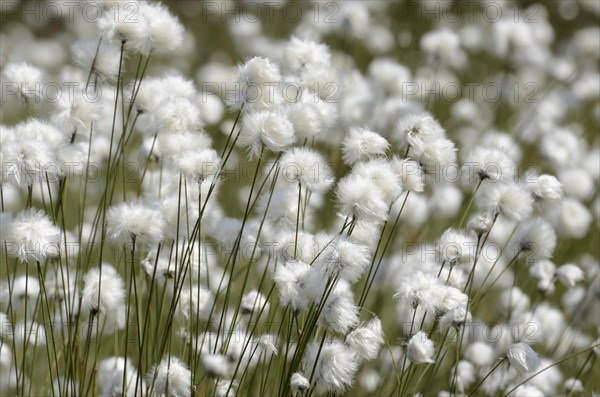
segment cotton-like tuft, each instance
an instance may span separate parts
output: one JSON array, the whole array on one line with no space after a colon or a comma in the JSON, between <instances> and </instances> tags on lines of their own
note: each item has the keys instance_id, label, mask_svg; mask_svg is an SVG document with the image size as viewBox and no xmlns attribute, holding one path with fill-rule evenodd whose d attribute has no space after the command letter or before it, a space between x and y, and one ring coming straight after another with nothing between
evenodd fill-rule
<instances>
[{"instance_id":1,"label":"cotton-like tuft","mask_svg":"<svg viewBox=\"0 0 600 397\"><path fill-rule=\"evenodd\" d=\"M500 183L487 186L481 193L477 195L476 200L481 209L488 211L492 214L502 216L510 220L518 222L524 220L530 215L532 210L533 200L529 192L520 185L513 182L508 183Z\"/></svg>"},{"instance_id":2,"label":"cotton-like tuft","mask_svg":"<svg viewBox=\"0 0 600 397\"><path fill-rule=\"evenodd\" d=\"M435 352L434 347L433 341L430 340L424 332L420 331L411 337L408 343L407 350L407 354L408 358L412 363L417 364L427 364L436 363L433 359L434 353Z\"/></svg>"},{"instance_id":3,"label":"cotton-like tuft","mask_svg":"<svg viewBox=\"0 0 600 397\"><path fill-rule=\"evenodd\" d=\"M165 232L165 222L161 213L157 210L151 208L141 203L133 202L135 203L124 203L111 207L106 214L106 219L107 227L106 231L107 237L116 243L123 244L130 244L135 237L136 243L151 245L155 244L162 240Z\"/></svg>"},{"instance_id":4,"label":"cotton-like tuft","mask_svg":"<svg viewBox=\"0 0 600 397\"><path fill-rule=\"evenodd\" d=\"M191 375L190 371L180 359L174 357L163 360L149 371L146 377L147 384L154 384L154 391L159 394L177 397L187 397L191 396Z\"/></svg>"},{"instance_id":5,"label":"cotton-like tuft","mask_svg":"<svg viewBox=\"0 0 600 397\"><path fill-rule=\"evenodd\" d=\"M51 222L51 221L42 211L31 208L18 213L14 220L10 223L10 227L5 238L5 242L8 253L17 258L22 262L34 261L44 262L46 259L55 257L59 255L59 248L61 240L61 230Z\"/></svg>"},{"instance_id":6,"label":"cotton-like tuft","mask_svg":"<svg viewBox=\"0 0 600 397\"><path fill-rule=\"evenodd\" d=\"M276 153L281 152L294 143L295 138L293 125L285 115L269 111L247 112L242 120L242 130L240 134L239 142L243 145L247 147L250 157L258 157L263 149L263 148Z\"/></svg>"},{"instance_id":7,"label":"cotton-like tuft","mask_svg":"<svg viewBox=\"0 0 600 397\"><path fill-rule=\"evenodd\" d=\"M352 165L360 161L365 161L380 156L384 156L390 145L387 140L377 133L363 128L351 128L342 143L342 157L344 162L349 165Z\"/></svg>"},{"instance_id":8,"label":"cotton-like tuft","mask_svg":"<svg viewBox=\"0 0 600 397\"><path fill-rule=\"evenodd\" d=\"M349 175L339 181L337 188L337 195L342 214L351 218L355 217L360 220L374 222L383 222L388 216L388 205L384 200L383 194L373 181L361 175Z\"/></svg>"},{"instance_id":9,"label":"cotton-like tuft","mask_svg":"<svg viewBox=\"0 0 600 397\"><path fill-rule=\"evenodd\" d=\"M522 374L532 374L540 367L541 363L537 354L527 343L522 342L511 345L507 353L507 357L511 366L515 367L518 372Z\"/></svg>"},{"instance_id":10,"label":"cotton-like tuft","mask_svg":"<svg viewBox=\"0 0 600 397\"><path fill-rule=\"evenodd\" d=\"M366 361L372 360L376 358L382 345L384 342L384 336L381 322L378 317L374 317L367 322L362 324L349 333L346 337L345 342L350 348Z\"/></svg>"}]
</instances>

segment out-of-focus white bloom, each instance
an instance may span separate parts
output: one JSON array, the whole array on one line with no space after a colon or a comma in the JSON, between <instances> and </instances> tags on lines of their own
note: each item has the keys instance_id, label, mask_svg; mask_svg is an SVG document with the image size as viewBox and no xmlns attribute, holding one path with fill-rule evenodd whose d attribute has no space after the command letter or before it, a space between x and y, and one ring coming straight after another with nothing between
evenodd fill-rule
<instances>
[{"instance_id":1,"label":"out-of-focus white bloom","mask_svg":"<svg viewBox=\"0 0 600 397\"><path fill-rule=\"evenodd\" d=\"M290 382L291 389L294 393L298 393L302 395L304 395L308 390L310 386L309 380L304 376L297 372L292 375Z\"/></svg>"},{"instance_id":2,"label":"out-of-focus white bloom","mask_svg":"<svg viewBox=\"0 0 600 397\"><path fill-rule=\"evenodd\" d=\"M106 233L108 238L120 244L126 244L131 242L134 237L137 243L153 245L159 242L163 237L165 230L165 221L160 211L151 208L140 203L135 202L133 203L124 203L111 207L108 211L106 217L107 228Z\"/></svg>"},{"instance_id":3,"label":"out-of-focus white bloom","mask_svg":"<svg viewBox=\"0 0 600 397\"><path fill-rule=\"evenodd\" d=\"M28 100L37 98L40 92L42 81L42 71L28 63L10 63L5 65L2 72L7 83L16 84L21 95Z\"/></svg>"},{"instance_id":4,"label":"out-of-focus white bloom","mask_svg":"<svg viewBox=\"0 0 600 397\"><path fill-rule=\"evenodd\" d=\"M344 162L349 165L352 165L360 161L365 161L378 156L384 156L389 146L387 140L377 133L363 128L351 128L342 143L342 157Z\"/></svg>"},{"instance_id":5,"label":"out-of-focus white bloom","mask_svg":"<svg viewBox=\"0 0 600 397\"><path fill-rule=\"evenodd\" d=\"M509 349L506 356L508 358L510 365L514 366L517 370L519 372L523 374L529 374L534 373L541 364L540 360L536 352L526 343L521 342L512 345Z\"/></svg>"},{"instance_id":6,"label":"out-of-focus white bloom","mask_svg":"<svg viewBox=\"0 0 600 397\"><path fill-rule=\"evenodd\" d=\"M394 157L391 162L393 170L401 177L403 189L407 191L419 192L423 192L424 186L424 176L422 167L418 163L413 160L407 159L402 159L398 157Z\"/></svg>"},{"instance_id":7,"label":"out-of-focus white bloom","mask_svg":"<svg viewBox=\"0 0 600 397\"><path fill-rule=\"evenodd\" d=\"M585 273L577 265L573 264L566 264L561 266L556 269L556 277L565 287L569 288L573 288L577 282L582 281L585 277Z\"/></svg>"},{"instance_id":8,"label":"out-of-focus white bloom","mask_svg":"<svg viewBox=\"0 0 600 397\"><path fill-rule=\"evenodd\" d=\"M248 147L250 157L258 157L263 148L275 152L281 152L294 143L295 139L293 125L289 120L286 115L269 111L247 112L243 119L241 134L239 140L241 144Z\"/></svg>"},{"instance_id":9,"label":"out-of-focus white bloom","mask_svg":"<svg viewBox=\"0 0 600 397\"><path fill-rule=\"evenodd\" d=\"M477 215L472 219L471 219L467 225L467 229L473 231L477 236L481 236L486 233L489 232L493 222L492 218L486 213Z\"/></svg>"},{"instance_id":10,"label":"out-of-focus white bloom","mask_svg":"<svg viewBox=\"0 0 600 397\"><path fill-rule=\"evenodd\" d=\"M378 317L373 317L372 319L356 328L346 336L345 343L356 353L365 360L369 361L376 358L384 341L384 336L381 324L381 322Z\"/></svg>"},{"instance_id":11,"label":"out-of-focus white bloom","mask_svg":"<svg viewBox=\"0 0 600 397\"><path fill-rule=\"evenodd\" d=\"M169 359L165 359L151 369L147 375L147 384L154 384L154 391L159 394L170 395L176 397L187 397L191 396L191 375L190 371L180 359L172 357Z\"/></svg>"},{"instance_id":12,"label":"out-of-focus white bloom","mask_svg":"<svg viewBox=\"0 0 600 397\"><path fill-rule=\"evenodd\" d=\"M543 259L547 259L551 257L556 245L556 234L553 227L547 221L542 218L533 218L527 220L521 224L515 234L514 241L514 248L516 252L523 253L528 261L535 261Z\"/></svg>"},{"instance_id":13,"label":"out-of-focus white bloom","mask_svg":"<svg viewBox=\"0 0 600 397\"><path fill-rule=\"evenodd\" d=\"M500 306L504 313L510 313L514 316L525 312L529 308L530 304L530 298L522 291L517 287L515 287L504 290L500 296Z\"/></svg>"},{"instance_id":14,"label":"out-of-focus white bloom","mask_svg":"<svg viewBox=\"0 0 600 397\"><path fill-rule=\"evenodd\" d=\"M104 40L100 41L96 40L82 40L76 42L72 47L72 51L74 62L79 67L85 72L90 72L101 81L105 81L111 83L116 82L117 77L119 70L119 63L120 51L117 46Z\"/></svg>"},{"instance_id":15,"label":"out-of-focus white bloom","mask_svg":"<svg viewBox=\"0 0 600 397\"><path fill-rule=\"evenodd\" d=\"M459 67L465 63L466 58L461 46L459 34L447 28L440 28L442 29L433 30L428 32L421 37L420 46L423 51L436 59L446 63L452 66Z\"/></svg>"},{"instance_id":16,"label":"out-of-focus white bloom","mask_svg":"<svg viewBox=\"0 0 600 397\"><path fill-rule=\"evenodd\" d=\"M555 267L554 263L547 259L543 259L536 262L529 268L529 272L532 277L539 280L538 283L538 291L543 292L553 292L553 279L554 281L556 267Z\"/></svg>"},{"instance_id":17,"label":"out-of-focus white bloom","mask_svg":"<svg viewBox=\"0 0 600 397\"><path fill-rule=\"evenodd\" d=\"M262 311L261 317L268 315L270 305L264 295L255 290L253 290L243 295L240 305L240 309L242 314L252 314L256 313L256 315Z\"/></svg>"},{"instance_id":18,"label":"out-of-focus white bloom","mask_svg":"<svg viewBox=\"0 0 600 397\"><path fill-rule=\"evenodd\" d=\"M456 385L459 391L463 392L473 384L476 378L476 371L472 363L465 360L461 360L452 369L450 373L450 383L455 377L456 381Z\"/></svg>"},{"instance_id":19,"label":"out-of-focus white bloom","mask_svg":"<svg viewBox=\"0 0 600 397\"><path fill-rule=\"evenodd\" d=\"M97 373L98 379L99 395L120 395L123 390L125 395L135 395L136 386L136 382L139 382L138 377L138 373L132 362L128 358L118 357L110 357L99 362ZM138 393L145 389L144 381L142 377L141 382L137 386ZM123 389L123 384L124 378L126 386Z\"/></svg>"},{"instance_id":20,"label":"out-of-focus white bloom","mask_svg":"<svg viewBox=\"0 0 600 397\"><path fill-rule=\"evenodd\" d=\"M264 334L259 337L257 341L259 348L267 355L278 355L278 350L277 346L278 342L278 338L277 335L268 334Z\"/></svg>"},{"instance_id":21,"label":"out-of-focus white bloom","mask_svg":"<svg viewBox=\"0 0 600 397\"><path fill-rule=\"evenodd\" d=\"M563 129L559 129L545 136L540 143L540 152L543 158L549 162L557 170L562 167L566 167L572 165L574 161L582 156L583 152L583 142L571 131Z\"/></svg>"},{"instance_id":22,"label":"out-of-focus white bloom","mask_svg":"<svg viewBox=\"0 0 600 397\"><path fill-rule=\"evenodd\" d=\"M563 188L561 184L556 177L547 174L543 174L536 178L532 181L527 181L527 186L530 190L532 192L533 196L536 201L547 200L558 200L562 198L563 192Z\"/></svg>"},{"instance_id":23,"label":"out-of-focus white bloom","mask_svg":"<svg viewBox=\"0 0 600 397\"><path fill-rule=\"evenodd\" d=\"M382 377L379 371L375 369L371 368L372 369L366 368L360 372L358 382L360 386L367 391L372 393L376 391L380 385L382 381Z\"/></svg>"},{"instance_id":24,"label":"out-of-focus white bloom","mask_svg":"<svg viewBox=\"0 0 600 397\"><path fill-rule=\"evenodd\" d=\"M515 390L508 394L507 393L507 397L545 397L546 395L545 393L535 386L527 384L522 384L515 388Z\"/></svg>"},{"instance_id":25,"label":"out-of-focus white bloom","mask_svg":"<svg viewBox=\"0 0 600 397\"><path fill-rule=\"evenodd\" d=\"M463 170L470 179L476 175L481 180L489 180L493 182L514 179L516 169L515 164L507 155L503 150L478 146L470 154L467 158L463 166ZM474 183L474 180L469 181Z\"/></svg>"},{"instance_id":26,"label":"out-of-focus white bloom","mask_svg":"<svg viewBox=\"0 0 600 397\"><path fill-rule=\"evenodd\" d=\"M574 378L568 378L564 383L563 388L566 394L569 395L573 393L580 393L584 391L584 387L582 382L578 379Z\"/></svg>"},{"instance_id":27,"label":"out-of-focus white bloom","mask_svg":"<svg viewBox=\"0 0 600 397\"><path fill-rule=\"evenodd\" d=\"M220 380L217 384L215 388L215 397L231 397L235 396L238 384L235 380Z\"/></svg>"},{"instance_id":28,"label":"out-of-focus white bloom","mask_svg":"<svg viewBox=\"0 0 600 397\"><path fill-rule=\"evenodd\" d=\"M324 192L328 190L335 180L333 170L322 155L315 150L309 148L295 147L287 151L281 156L280 163L280 178L284 181L296 185L300 183L302 187L307 189L312 192Z\"/></svg>"},{"instance_id":29,"label":"out-of-focus white bloom","mask_svg":"<svg viewBox=\"0 0 600 397\"><path fill-rule=\"evenodd\" d=\"M591 214L587 207L574 198L565 197L548 210L548 218L559 235L559 236L577 239L580 239L587 235L591 223L593 219Z\"/></svg>"},{"instance_id":30,"label":"out-of-focus white bloom","mask_svg":"<svg viewBox=\"0 0 600 397\"><path fill-rule=\"evenodd\" d=\"M315 67L329 66L331 57L329 48L325 45L307 39L303 39L293 36L283 50L283 66L292 73L298 74L307 69Z\"/></svg>"},{"instance_id":31,"label":"out-of-focus white bloom","mask_svg":"<svg viewBox=\"0 0 600 397\"><path fill-rule=\"evenodd\" d=\"M355 354L347 347L342 343L338 341L333 341L324 344L320 349L319 344L315 342L310 345L304 358L306 373L314 373L313 380L318 386L323 388L327 391L335 393L343 393L353 382L354 377L358 367Z\"/></svg>"},{"instance_id":32,"label":"out-of-focus white bloom","mask_svg":"<svg viewBox=\"0 0 600 397\"><path fill-rule=\"evenodd\" d=\"M596 184L591 175L586 170L579 168L560 169L558 173L558 178L563 187L564 191L566 195L575 198L584 202L590 199L596 188Z\"/></svg>"},{"instance_id":33,"label":"out-of-focus white bloom","mask_svg":"<svg viewBox=\"0 0 600 397\"><path fill-rule=\"evenodd\" d=\"M398 63L394 59L378 57L371 62L369 66L369 75L381 88L383 90L392 94L402 94L405 83L410 81L411 77L410 69L405 66Z\"/></svg>"},{"instance_id":34,"label":"out-of-focus white bloom","mask_svg":"<svg viewBox=\"0 0 600 397\"><path fill-rule=\"evenodd\" d=\"M337 195L341 208L342 214L349 217L355 217L360 220L375 222L382 222L388 217L388 205L383 199L383 195L374 182L361 175L353 175L351 174L340 180L337 187Z\"/></svg>"},{"instance_id":35,"label":"out-of-focus white bloom","mask_svg":"<svg viewBox=\"0 0 600 397\"><path fill-rule=\"evenodd\" d=\"M479 207L495 215L497 214L514 221L521 221L528 217L532 210L533 200L530 194L520 184L512 183L501 183L489 185L477 196L476 201L479 205Z\"/></svg>"},{"instance_id":36,"label":"out-of-focus white bloom","mask_svg":"<svg viewBox=\"0 0 600 397\"><path fill-rule=\"evenodd\" d=\"M407 355L409 360L414 364L435 363L433 359L434 353L434 343L428 338L426 333L419 331L412 336L408 343L407 350Z\"/></svg>"},{"instance_id":37,"label":"out-of-focus white bloom","mask_svg":"<svg viewBox=\"0 0 600 397\"><path fill-rule=\"evenodd\" d=\"M228 371L228 363L227 359L224 355L218 354L202 353L200 356L204 370L209 377L216 377L218 376L223 377L227 375Z\"/></svg>"},{"instance_id":38,"label":"out-of-focus white bloom","mask_svg":"<svg viewBox=\"0 0 600 397\"><path fill-rule=\"evenodd\" d=\"M214 297L212 292L201 287L193 285L192 288L184 288L180 293L180 297L178 303L178 311L186 320L192 318L202 320L206 320L209 318L214 302Z\"/></svg>"},{"instance_id":39,"label":"out-of-focus white bloom","mask_svg":"<svg viewBox=\"0 0 600 397\"><path fill-rule=\"evenodd\" d=\"M8 232L3 239L5 242L8 253L16 257L22 262L33 260L41 262L59 255L59 249L61 238L61 230L51 222L49 218L40 210L30 208L18 213L14 220L9 223Z\"/></svg>"},{"instance_id":40,"label":"out-of-focus white bloom","mask_svg":"<svg viewBox=\"0 0 600 397\"><path fill-rule=\"evenodd\" d=\"M493 364L495 357L494 349L485 342L477 341L470 344L466 349L464 354L465 358L478 367L485 367Z\"/></svg>"}]
</instances>

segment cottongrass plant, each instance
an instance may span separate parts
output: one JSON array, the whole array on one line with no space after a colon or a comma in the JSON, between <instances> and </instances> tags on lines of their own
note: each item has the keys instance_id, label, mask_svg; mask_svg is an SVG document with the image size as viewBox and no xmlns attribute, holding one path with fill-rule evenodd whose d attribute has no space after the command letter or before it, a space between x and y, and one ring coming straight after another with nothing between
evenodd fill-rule
<instances>
[{"instance_id":1,"label":"cottongrass plant","mask_svg":"<svg viewBox=\"0 0 600 397\"><path fill-rule=\"evenodd\" d=\"M57 43L71 52L67 66L9 51L0 58L3 80L17 88L0 125L1 161L0 395L196 396L439 395L587 395L598 390L600 268L598 264L598 140L586 132L598 128L598 67L598 27L575 27L556 45L549 12L557 12L569 25L586 2L521 8L518 4L501 9L537 14L536 25L505 17L493 25L483 17L456 24L405 29L385 16L403 12L401 3L335 2L337 24L305 16L295 23L291 37L274 40L246 20L219 25L220 33L231 36L237 67L226 64L224 52L209 61L197 51L209 37L196 34L199 6L130 1L97 3L100 15L94 22L79 16ZM410 82L430 84L477 75L491 69L510 98L490 103L485 98L434 99L408 95ZM41 83L56 79L77 85L73 97L49 101ZM510 89L534 76L542 97L533 107ZM29 24L24 20L0 37L17 46ZM324 13L328 4L313 4Z\"/></svg>"}]
</instances>

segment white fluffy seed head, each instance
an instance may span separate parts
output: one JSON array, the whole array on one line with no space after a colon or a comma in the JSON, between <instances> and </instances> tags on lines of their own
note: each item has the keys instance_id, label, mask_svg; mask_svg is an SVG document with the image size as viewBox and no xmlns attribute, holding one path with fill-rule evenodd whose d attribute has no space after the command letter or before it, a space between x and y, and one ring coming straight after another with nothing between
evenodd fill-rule
<instances>
[{"instance_id":1,"label":"white fluffy seed head","mask_svg":"<svg viewBox=\"0 0 600 397\"><path fill-rule=\"evenodd\" d=\"M343 393L346 389L352 385L354 377L358 369L358 365L355 354L347 347L342 343L338 341L332 341L329 343L325 343L320 350L319 343L313 342L308 348L304 360L307 373L314 373L313 380L319 388L338 394Z\"/></svg>"},{"instance_id":2,"label":"white fluffy seed head","mask_svg":"<svg viewBox=\"0 0 600 397\"><path fill-rule=\"evenodd\" d=\"M390 205L396 201L402 192L402 181L398 174L395 173L391 163L384 159L379 158L363 162L359 162L354 165L351 173L354 175L358 175L372 181L378 188L383 196L384 201Z\"/></svg>"},{"instance_id":3,"label":"white fluffy seed head","mask_svg":"<svg viewBox=\"0 0 600 397\"><path fill-rule=\"evenodd\" d=\"M261 317L267 315L269 311L270 306L264 295L255 290L253 290L243 295L242 300L241 299L240 309L242 314L254 314L258 315L262 311Z\"/></svg>"},{"instance_id":4,"label":"white fluffy seed head","mask_svg":"<svg viewBox=\"0 0 600 397\"><path fill-rule=\"evenodd\" d=\"M178 18L171 14L167 8L160 3L145 2L139 2L139 13L147 22L147 33L137 44L136 51L147 56L151 54L168 54L173 52L180 48L183 44L185 31Z\"/></svg>"},{"instance_id":5,"label":"white fluffy seed head","mask_svg":"<svg viewBox=\"0 0 600 397\"><path fill-rule=\"evenodd\" d=\"M326 66L330 64L331 55L329 49L326 45L315 42L308 39L303 39L295 36L290 39L283 51L283 66L289 71L295 74L298 74L304 70L324 65Z\"/></svg>"},{"instance_id":6,"label":"white fluffy seed head","mask_svg":"<svg viewBox=\"0 0 600 397\"><path fill-rule=\"evenodd\" d=\"M149 40L149 24L145 17L142 13L136 13L135 17L131 17L131 6L118 4L106 10L97 22L98 29L108 40L128 52L134 53L145 48L144 43ZM139 3L135 2L136 6L139 7Z\"/></svg>"},{"instance_id":7,"label":"white fluffy seed head","mask_svg":"<svg viewBox=\"0 0 600 397\"><path fill-rule=\"evenodd\" d=\"M169 359L165 359L151 369L147 376L147 384L154 384L154 391L159 394L166 395L170 395L176 397L187 397L191 396L191 374L189 370L182 361L177 358L173 357Z\"/></svg>"},{"instance_id":8,"label":"white fluffy seed head","mask_svg":"<svg viewBox=\"0 0 600 397\"><path fill-rule=\"evenodd\" d=\"M41 70L28 63L23 62L21 63L10 63L4 66L2 73L7 83L16 84L22 96L29 99L34 99L39 95L40 85L42 82L43 75Z\"/></svg>"},{"instance_id":9,"label":"white fluffy seed head","mask_svg":"<svg viewBox=\"0 0 600 397\"><path fill-rule=\"evenodd\" d=\"M296 372L291 376L290 383L291 389L294 393L298 393L303 395L309 390L310 384L309 380L305 376L300 373Z\"/></svg>"},{"instance_id":10,"label":"white fluffy seed head","mask_svg":"<svg viewBox=\"0 0 600 397\"><path fill-rule=\"evenodd\" d=\"M366 161L379 156L384 156L390 145L386 139L377 133L364 128L351 128L350 130L342 142L342 158L345 163L349 165L352 165L360 161Z\"/></svg>"},{"instance_id":11,"label":"white fluffy seed head","mask_svg":"<svg viewBox=\"0 0 600 397\"><path fill-rule=\"evenodd\" d=\"M411 154L421 165L426 174L443 174L446 170L448 165L456 162L456 152L457 150L453 142L445 138L441 138L433 141L414 146Z\"/></svg>"},{"instance_id":12,"label":"white fluffy seed head","mask_svg":"<svg viewBox=\"0 0 600 397\"><path fill-rule=\"evenodd\" d=\"M355 326L358 322L358 308L350 298L346 294L333 291L329 296L323 307L319 320L320 325L327 329L337 332L341 334L346 334L351 327Z\"/></svg>"},{"instance_id":13,"label":"white fluffy seed head","mask_svg":"<svg viewBox=\"0 0 600 397\"><path fill-rule=\"evenodd\" d=\"M281 81L281 74L278 66L267 58L255 57L250 59L244 64L239 66L236 78L236 95L226 98L227 103L234 109L240 109L244 106L245 110L265 110L272 107L276 103L278 99L275 88Z\"/></svg>"},{"instance_id":14,"label":"white fluffy seed head","mask_svg":"<svg viewBox=\"0 0 600 397\"><path fill-rule=\"evenodd\" d=\"M556 234L551 224L542 218L532 218L521 223L515 234L513 246L515 251L523 254L528 261L536 261L550 258L556 246Z\"/></svg>"},{"instance_id":15,"label":"white fluffy seed head","mask_svg":"<svg viewBox=\"0 0 600 397\"><path fill-rule=\"evenodd\" d=\"M422 146L436 141L445 137L445 132L437 120L427 113L422 114L414 115L410 115L403 118L398 122L394 136L395 141L401 148Z\"/></svg>"},{"instance_id":16,"label":"white fluffy seed head","mask_svg":"<svg viewBox=\"0 0 600 397\"><path fill-rule=\"evenodd\" d=\"M154 115L157 122L159 131L165 133L172 133L195 132L199 130L202 126L199 109L194 103L183 97L175 96L171 96L164 99Z\"/></svg>"},{"instance_id":17,"label":"white fluffy seed head","mask_svg":"<svg viewBox=\"0 0 600 397\"><path fill-rule=\"evenodd\" d=\"M81 68L81 70L87 72L91 71L100 81L104 81L110 83L115 83L119 70L119 63L120 51L117 46L105 40L100 41L96 40L82 40L76 42L72 47L72 51L74 63Z\"/></svg>"},{"instance_id":18,"label":"white fluffy seed head","mask_svg":"<svg viewBox=\"0 0 600 397\"><path fill-rule=\"evenodd\" d=\"M556 277L565 287L569 288L573 288L577 282L581 281L585 278L585 274L581 268L574 264L566 264L561 266L556 269Z\"/></svg>"},{"instance_id":19,"label":"white fluffy seed head","mask_svg":"<svg viewBox=\"0 0 600 397\"><path fill-rule=\"evenodd\" d=\"M373 317L372 319L356 328L346 336L345 343L355 352L367 362L376 358L382 345L384 342L384 336L381 322L378 317Z\"/></svg>"},{"instance_id":20,"label":"white fluffy seed head","mask_svg":"<svg viewBox=\"0 0 600 397\"><path fill-rule=\"evenodd\" d=\"M294 143L295 139L293 124L289 120L286 115L279 113L268 111L258 111L256 112L249 112L244 115L241 134L239 140L241 144L247 147L250 157L258 157L264 148L276 153L281 152Z\"/></svg>"},{"instance_id":21,"label":"white fluffy seed head","mask_svg":"<svg viewBox=\"0 0 600 397\"><path fill-rule=\"evenodd\" d=\"M107 228L106 233L107 237L116 243L121 244L130 244L135 237L136 244L154 245L162 240L165 232L165 222L161 212L157 210L138 202L132 203L124 203L111 207L108 211L106 217Z\"/></svg>"},{"instance_id":22,"label":"white fluffy seed head","mask_svg":"<svg viewBox=\"0 0 600 397\"><path fill-rule=\"evenodd\" d=\"M218 354L203 353L200 356L204 370L209 377L223 377L228 374L229 366L227 358L224 355Z\"/></svg>"},{"instance_id":23,"label":"white fluffy seed head","mask_svg":"<svg viewBox=\"0 0 600 397\"><path fill-rule=\"evenodd\" d=\"M476 197L480 208L487 211L492 214L502 216L510 220L519 222L527 218L530 214L532 210L533 200L528 191L522 186L512 181L507 183L499 183L486 186L484 190Z\"/></svg>"},{"instance_id":24,"label":"white fluffy seed head","mask_svg":"<svg viewBox=\"0 0 600 397\"><path fill-rule=\"evenodd\" d=\"M308 297L303 292L302 284L306 279L311 268L308 264L300 261L291 261L278 266L273 276L274 281L278 289L281 303L284 305L289 305L295 312L305 308L308 303Z\"/></svg>"},{"instance_id":25,"label":"white fluffy seed head","mask_svg":"<svg viewBox=\"0 0 600 397\"><path fill-rule=\"evenodd\" d=\"M419 192L423 192L424 188L424 175L422 167L417 162L413 160L394 157L391 162L392 168L399 176L402 182L403 189L407 191Z\"/></svg>"},{"instance_id":26,"label":"white fluffy seed head","mask_svg":"<svg viewBox=\"0 0 600 397\"><path fill-rule=\"evenodd\" d=\"M511 366L515 367L518 372L524 374L532 374L538 369L541 364L540 360L536 352L526 343L520 342L510 346L506 356Z\"/></svg>"},{"instance_id":27,"label":"white fluffy seed head","mask_svg":"<svg viewBox=\"0 0 600 397\"><path fill-rule=\"evenodd\" d=\"M428 338L426 333L419 331L411 337L408 343L407 350L407 356L410 361L415 364L427 364L436 363L433 359L434 354L435 350L433 341Z\"/></svg>"},{"instance_id":28,"label":"white fluffy seed head","mask_svg":"<svg viewBox=\"0 0 600 397\"><path fill-rule=\"evenodd\" d=\"M285 182L295 185L297 192L297 186L299 182L303 190L307 189L312 192L324 192L328 190L335 180L333 170L323 156L314 149L301 147L295 147L286 151L282 156L280 160L280 178Z\"/></svg>"},{"instance_id":29,"label":"white fluffy seed head","mask_svg":"<svg viewBox=\"0 0 600 397\"><path fill-rule=\"evenodd\" d=\"M548 174L543 174L528 183L527 186L530 190L535 200L536 201L549 200L560 200L563 195L563 187L556 177Z\"/></svg>"},{"instance_id":30,"label":"white fluffy seed head","mask_svg":"<svg viewBox=\"0 0 600 397\"><path fill-rule=\"evenodd\" d=\"M17 258L22 262L27 262L32 260L43 262L48 258L52 258L59 255L59 249L61 238L61 230L51 222L49 218L40 210L30 208L18 213L14 220L9 223L8 232L5 238L9 253Z\"/></svg>"},{"instance_id":31,"label":"white fluffy seed head","mask_svg":"<svg viewBox=\"0 0 600 397\"><path fill-rule=\"evenodd\" d=\"M342 214L351 218L355 218L359 220L375 222L382 222L388 217L388 205L384 200L383 194L373 181L361 175L355 175L351 174L340 180L337 187L337 196L341 209Z\"/></svg>"},{"instance_id":32,"label":"white fluffy seed head","mask_svg":"<svg viewBox=\"0 0 600 397\"><path fill-rule=\"evenodd\" d=\"M478 178L469 181L472 182L479 180L488 180L492 182L507 180L514 180L516 168L514 163L503 150L479 146L472 151L463 164L463 170L470 179L473 177Z\"/></svg>"},{"instance_id":33,"label":"white fluffy seed head","mask_svg":"<svg viewBox=\"0 0 600 397\"><path fill-rule=\"evenodd\" d=\"M81 310L94 314L98 313L106 315L110 317L124 306L125 302L125 291L123 281L117 271L111 266L107 264L103 264L100 268L94 268L89 270L84 277L84 286L82 293Z\"/></svg>"}]
</instances>

